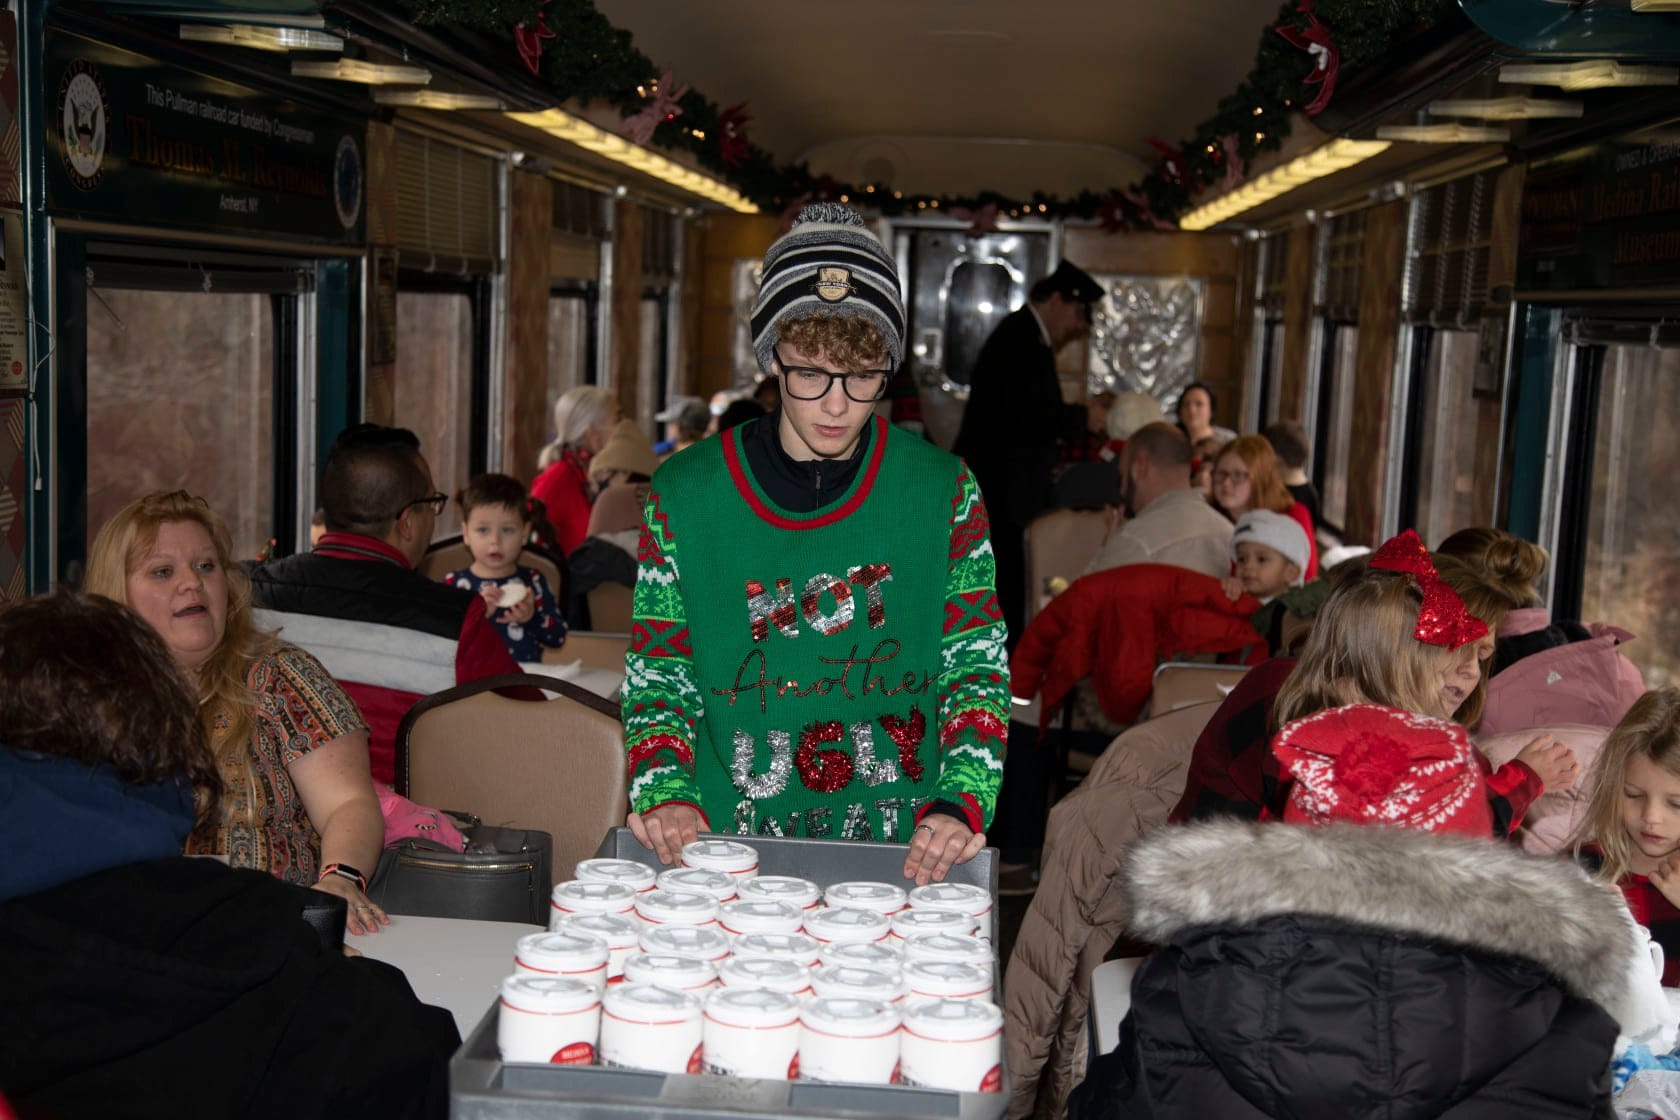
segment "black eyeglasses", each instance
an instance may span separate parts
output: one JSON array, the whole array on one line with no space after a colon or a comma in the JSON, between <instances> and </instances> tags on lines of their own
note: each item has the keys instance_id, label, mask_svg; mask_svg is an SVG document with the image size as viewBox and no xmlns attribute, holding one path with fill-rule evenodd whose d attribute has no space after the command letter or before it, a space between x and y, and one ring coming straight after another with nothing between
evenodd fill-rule
<instances>
[{"instance_id":1,"label":"black eyeglasses","mask_svg":"<svg viewBox=\"0 0 1680 1120\"><path fill-rule=\"evenodd\" d=\"M415 499L404 506L400 513L416 506L430 505L435 516L441 516L448 502L448 495L440 492L436 492L431 495Z\"/></svg>"},{"instance_id":2,"label":"black eyeglasses","mask_svg":"<svg viewBox=\"0 0 1680 1120\"><path fill-rule=\"evenodd\" d=\"M871 403L880 399L885 391L892 371L883 369L848 372L834 372L810 367L792 366L785 363L778 354L777 362L782 371L786 390L792 398L802 400L819 400L826 396L836 379L840 380L845 395L852 400L861 403Z\"/></svg>"}]
</instances>

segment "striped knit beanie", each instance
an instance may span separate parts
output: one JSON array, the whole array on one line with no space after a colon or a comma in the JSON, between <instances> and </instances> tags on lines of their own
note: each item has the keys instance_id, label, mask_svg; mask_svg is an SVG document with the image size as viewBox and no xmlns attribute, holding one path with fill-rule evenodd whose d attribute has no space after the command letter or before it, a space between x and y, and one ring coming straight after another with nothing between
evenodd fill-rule
<instances>
[{"instance_id":1,"label":"striped knit beanie","mask_svg":"<svg viewBox=\"0 0 1680 1120\"><path fill-rule=\"evenodd\" d=\"M819 312L866 318L881 330L888 348L890 364L895 367L902 361L905 315L895 263L884 247L868 230L859 212L836 203L816 203L803 208L789 231L770 246L764 258L762 284L750 318L754 347L762 371L774 373L773 358L781 321Z\"/></svg>"}]
</instances>

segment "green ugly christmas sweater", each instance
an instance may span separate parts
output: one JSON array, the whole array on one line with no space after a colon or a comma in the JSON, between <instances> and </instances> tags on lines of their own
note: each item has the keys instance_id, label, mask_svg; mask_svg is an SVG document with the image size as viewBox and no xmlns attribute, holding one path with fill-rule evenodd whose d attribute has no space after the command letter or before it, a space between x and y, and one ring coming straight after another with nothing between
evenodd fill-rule
<instances>
[{"instance_id":1,"label":"green ugly christmas sweater","mask_svg":"<svg viewBox=\"0 0 1680 1120\"><path fill-rule=\"evenodd\" d=\"M792 513L774 505L750 475L739 427L686 450L659 468L645 509L623 706L632 806L639 812L673 801L697 805L713 831L906 842L928 801L960 805L977 833L991 820L1001 780L1009 696L1004 626L997 603L987 517L978 489L961 460L878 419L852 487L833 504L815 513Z\"/></svg>"}]
</instances>

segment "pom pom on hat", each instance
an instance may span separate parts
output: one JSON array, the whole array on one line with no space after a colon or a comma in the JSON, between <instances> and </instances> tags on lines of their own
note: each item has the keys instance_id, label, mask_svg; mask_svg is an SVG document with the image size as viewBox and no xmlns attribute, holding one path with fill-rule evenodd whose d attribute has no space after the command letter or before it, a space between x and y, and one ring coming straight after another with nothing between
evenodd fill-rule
<instances>
[{"instance_id":1,"label":"pom pom on hat","mask_svg":"<svg viewBox=\"0 0 1680 1120\"><path fill-rule=\"evenodd\" d=\"M774 349L780 339L780 322L817 312L865 318L880 329L886 344L889 364L895 368L902 360L905 314L899 280L893 258L867 227L860 213L841 204L824 202L804 206L790 230L769 247L763 261L761 286L750 319L755 354L764 373L774 374Z\"/></svg>"},{"instance_id":2,"label":"pom pom on hat","mask_svg":"<svg viewBox=\"0 0 1680 1120\"><path fill-rule=\"evenodd\" d=\"M1283 769L1295 782L1285 809L1284 820L1319 825L1343 821L1488 837L1492 834L1493 819L1481 766L1464 728L1455 723L1378 705L1362 704L1324 710L1284 726L1271 747Z\"/></svg>"}]
</instances>

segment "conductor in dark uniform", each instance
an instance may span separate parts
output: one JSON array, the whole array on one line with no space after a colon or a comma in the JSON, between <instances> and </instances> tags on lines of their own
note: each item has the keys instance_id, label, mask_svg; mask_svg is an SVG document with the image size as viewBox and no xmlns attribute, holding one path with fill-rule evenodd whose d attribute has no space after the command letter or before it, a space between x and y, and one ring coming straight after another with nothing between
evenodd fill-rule
<instances>
[{"instance_id":1,"label":"conductor in dark uniform","mask_svg":"<svg viewBox=\"0 0 1680 1120\"><path fill-rule=\"evenodd\" d=\"M984 497L991 520L998 594L1012 649L1023 628L1026 603L1024 533L1026 526L1049 506L1059 439L1077 440L1106 424L1106 408L1099 404L1068 404L1063 401L1054 355L1062 346L1088 335L1093 305L1104 291L1090 275L1065 260L1030 289L1028 303L1005 317L985 341L971 373L969 398L954 449L967 462Z\"/></svg>"}]
</instances>

